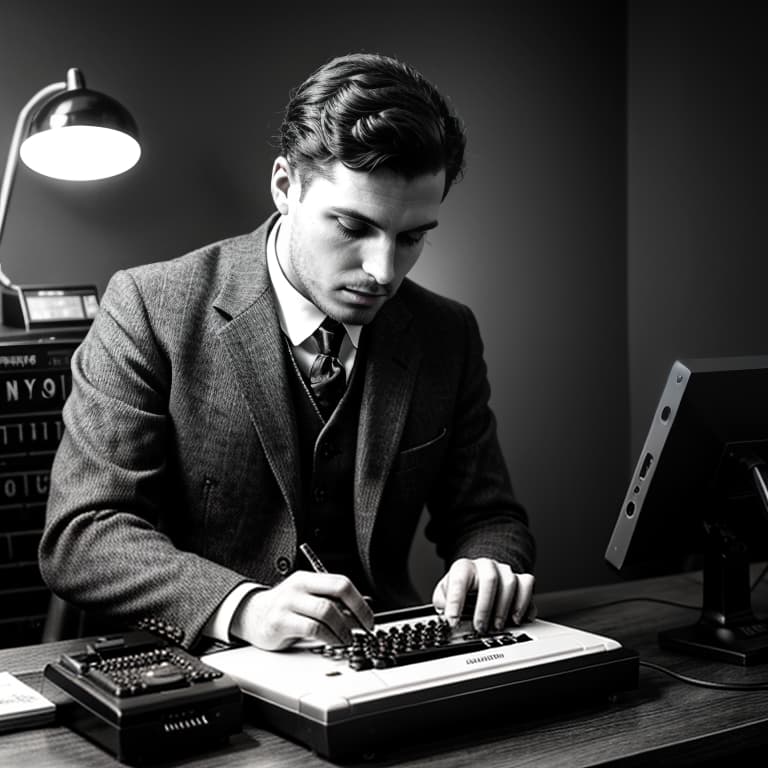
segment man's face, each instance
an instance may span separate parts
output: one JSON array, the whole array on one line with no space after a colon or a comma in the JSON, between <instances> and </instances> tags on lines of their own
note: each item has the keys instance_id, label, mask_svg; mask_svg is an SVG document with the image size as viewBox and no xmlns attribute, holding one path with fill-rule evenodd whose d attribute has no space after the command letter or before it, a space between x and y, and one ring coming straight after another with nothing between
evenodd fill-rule
<instances>
[{"instance_id":1,"label":"man's face","mask_svg":"<svg viewBox=\"0 0 768 768\"><path fill-rule=\"evenodd\" d=\"M387 299L394 295L406 275L415 264L423 248L427 231L436 226L445 183L445 171L407 179L384 168L371 173L350 170L337 161L331 168L330 179L316 175L302 193L300 181L284 158L278 158L273 169L272 192L283 218L278 238L278 255L283 272L294 287L326 314L341 322L363 324L370 322Z\"/></svg>"}]
</instances>

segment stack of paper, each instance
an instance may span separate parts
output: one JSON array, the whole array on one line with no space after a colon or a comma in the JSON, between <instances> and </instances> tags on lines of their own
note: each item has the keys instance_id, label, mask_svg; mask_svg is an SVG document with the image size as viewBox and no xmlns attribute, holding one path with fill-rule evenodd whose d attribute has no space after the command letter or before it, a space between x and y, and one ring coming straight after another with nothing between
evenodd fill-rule
<instances>
[{"instance_id":1,"label":"stack of paper","mask_svg":"<svg viewBox=\"0 0 768 768\"><path fill-rule=\"evenodd\" d=\"M53 723L55 719L56 705L37 691L8 672L0 672L0 731L40 726Z\"/></svg>"}]
</instances>

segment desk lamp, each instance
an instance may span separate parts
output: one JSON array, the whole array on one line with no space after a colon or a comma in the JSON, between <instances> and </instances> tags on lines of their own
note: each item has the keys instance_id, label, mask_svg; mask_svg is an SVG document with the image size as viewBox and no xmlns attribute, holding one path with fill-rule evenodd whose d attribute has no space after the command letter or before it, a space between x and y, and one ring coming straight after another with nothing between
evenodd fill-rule
<instances>
[{"instance_id":1,"label":"desk lamp","mask_svg":"<svg viewBox=\"0 0 768 768\"><path fill-rule=\"evenodd\" d=\"M13 135L0 191L0 241L2 236L19 155L26 165L37 172L54 178L75 181L102 179L122 173L135 165L141 155L136 124L125 108L109 96L86 88L83 76L78 68L69 68L65 82L50 83L32 97L19 114ZM14 284L5 274L0 265L0 291L2 295L2 318L5 325L30 330L88 325L98 309L98 298L95 286L22 286Z\"/></svg>"}]
</instances>

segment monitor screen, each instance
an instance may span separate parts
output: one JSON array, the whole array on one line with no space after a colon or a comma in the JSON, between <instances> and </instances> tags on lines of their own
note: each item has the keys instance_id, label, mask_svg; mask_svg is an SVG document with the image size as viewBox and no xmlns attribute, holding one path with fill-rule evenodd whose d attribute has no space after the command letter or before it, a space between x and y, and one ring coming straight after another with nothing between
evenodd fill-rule
<instances>
[{"instance_id":1,"label":"monitor screen","mask_svg":"<svg viewBox=\"0 0 768 768\"><path fill-rule=\"evenodd\" d=\"M704 575L702 618L695 628L684 628L689 636L684 646L668 635L660 638L665 645L745 664L768 661L768 626L753 616L750 607L749 560L764 557L768 540L768 489L768 356L677 361L672 365L629 484L605 555L609 563L626 575L652 575L702 567ZM713 648L712 643L727 645L741 634L755 636L754 651Z\"/></svg>"},{"instance_id":2,"label":"monitor screen","mask_svg":"<svg viewBox=\"0 0 768 768\"><path fill-rule=\"evenodd\" d=\"M86 317L81 296L77 295L63 295L59 296L43 295L27 295L27 302L28 313L31 321L80 320L85 320Z\"/></svg>"}]
</instances>

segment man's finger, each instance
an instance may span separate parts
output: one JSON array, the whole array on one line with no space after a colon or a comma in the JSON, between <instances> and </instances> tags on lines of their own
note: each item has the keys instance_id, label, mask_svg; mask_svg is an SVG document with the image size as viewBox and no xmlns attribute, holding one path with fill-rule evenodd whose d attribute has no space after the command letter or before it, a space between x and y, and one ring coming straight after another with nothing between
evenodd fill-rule
<instances>
[{"instance_id":1,"label":"man's finger","mask_svg":"<svg viewBox=\"0 0 768 768\"><path fill-rule=\"evenodd\" d=\"M480 558L473 561L475 573L475 581L477 585L477 595L473 618L473 626L477 632L483 633L487 631L496 599L496 595L499 584L499 577L498 566L493 560L486 558Z\"/></svg>"},{"instance_id":2,"label":"man's finger","mask_svg":"<svg viewBox=\"0 0 768 768\"><path fill-rule=\"evenodd\" d=\"M348 577L340 574L297 571L288 578L293 579L293 586L297 591L337 601L342 610L348 613L345 623L348 627L357 627L361 626L369 630L374 627L374 616L370 607Z\"/></svg>"},{"instance_id":3,"label":"man's finger","mask_svg":"<svg viewBox=\"0 0 768 768\"><path fill-rule=\"evenodd\" d=\"M340 637L324 623L304 615L294 614L291 617L291 633L298 640L304 639L316 641L325 645L332 645L349 644L352 638L346 640Z\"/></svg>"},{"instance_id":4,"label":"man's finger","mask_svg":"<svg viewBox=\"0 0 768 768\"><path fill-rule=\"evenodd\" d=\"M372 630L375 623L374 614L370 607L351 581L346 576L338 576L337 592L334 596L341 602L356 620L356 624L368 630Z\"/></svg>"},{"instance_id":5,"label":"man's finger","mask_svg":"<svg viewBox=\"0 0 768 768\"><path fill-rule=\"evenodd\" d=\"M460 619L467 593L475 584L474 576L475 572L474 566L470 560L463 558L454 562L447 575L445 618L451 626L456 626Z\"/></svg>"},{"instance_id":6,"label":"man's finger","mask_svg":"<svg viewBox=\"0 0 768 768\"><path fill-rule=\"evenodd\" d=\"M349 644L352 640L351 629L354 624L350 618L344 615L342 608L335 600L310 594L297 593L291 605L293 612L321 626L313 629L313 634L308 637L312 638L329 636L331 644ZM327 628L327 632L322 632L321 627Z\"/></svg>"},{"instance_id":7,"label":"man's finger","mask_svg":"<svg viewBox=\"0 0 768 768\"><path fill-rule=\"evenodd\" d=\"M441 614L445 612L446 598L446 592L447 574L438 583L433 591L432 598L432 602L436 613Z\"/></svg>"},{"instance_id":8,"label":"man's finger","mask_svg":"<svg viewBox=\"0 0 768 768\"><path fill-rule=\"evenodd\" d=\"M522 573L517 575L517 591L515 595L512 607L512 618L515 623L519 624L526 618L526 614L532 601L535 579L532 574Z\"/></svg>"},{"instance_id":9,"label":"man's finger","mask_svg":"<svg viewBox=\"0 0 768 768\"><path fill-rule=\"evenodd\" d=\"M494 612L494 629L498 631L502 630L506 625L518 586L517 575L511 571L508 565L500 565L500 582L496 597L496 602Z\"/></svg>"}]
</instances>

